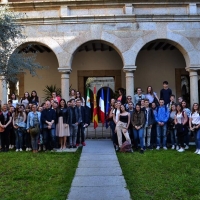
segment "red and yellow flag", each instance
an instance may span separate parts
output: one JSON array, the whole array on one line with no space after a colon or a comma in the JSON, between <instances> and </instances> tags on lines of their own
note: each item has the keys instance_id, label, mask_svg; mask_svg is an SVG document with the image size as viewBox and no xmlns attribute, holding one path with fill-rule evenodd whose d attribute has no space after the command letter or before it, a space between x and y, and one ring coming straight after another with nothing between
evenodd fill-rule
<instances>
[{"instance_id":1,"label":"red and yellow flag","mask_svg":"<svg viewBox=\"0 0 200 200\"><path fill-rule=\"evenodd\" d=\"M98 126L98 120L97 109L96 94L96 87L94 87L94 92L93 93L94 97L93 100L94 98L93 109L93 118L94 128L95 130Z\"/></svg>"}]
</instances>

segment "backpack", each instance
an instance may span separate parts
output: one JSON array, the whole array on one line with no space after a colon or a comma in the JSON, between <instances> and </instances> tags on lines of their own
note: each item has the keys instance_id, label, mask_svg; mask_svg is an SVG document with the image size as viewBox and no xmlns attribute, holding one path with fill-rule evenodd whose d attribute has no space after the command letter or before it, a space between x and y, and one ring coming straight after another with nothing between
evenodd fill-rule
<instances>
[{"instance_id":1,"label":"backpack","mask_svg":"<svg viewBox=\"0 0 200 200\"><path fill-rule=\"evenodd\" d=\"M122 145L120 149L120 152L126 152L124 153L129 152L133 152L131 143L129 141L125 141Z\"/></svg>"},{"instance_id":2,"label":"backpack","mask_svg":"<svg viewBox=\"0 0 200 200\"><path fill-rule=\"evenodd\" d=\"M157 113L158 113L160 107L159 105L156 109ZM165 112L167 112L167 108L168 109L166 105L165 106Z\"/></svg>"}]
</instances>

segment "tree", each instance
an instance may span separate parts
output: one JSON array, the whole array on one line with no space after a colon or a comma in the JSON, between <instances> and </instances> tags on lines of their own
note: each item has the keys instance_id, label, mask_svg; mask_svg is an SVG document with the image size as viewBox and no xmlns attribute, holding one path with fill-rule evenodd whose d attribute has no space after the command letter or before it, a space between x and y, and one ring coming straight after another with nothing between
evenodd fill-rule
<instances>
[{"instance_id":1,"label":"tree","mask_svg":"<svg viewBox=\"0 0 200 200\"><path fill-rule=\"evenodd\" d=\"M0 6L0 75L3 76L6 82L16 82L18 79L18 74L24 72L29 71L32 76L36 76L37 74L35 70L45 68L36 62L36 58L37 54L35 53L27 54L27 51L22 52L21 53L19 47L23 40L24 41L26 37L23 33L24 27L17 22L17 20L23 17L25 17L21 14L17 14L11 11L10 11L8 6ZM30 48L30 44L29 46L26 48Z\"/></svg>"}]
</instances>

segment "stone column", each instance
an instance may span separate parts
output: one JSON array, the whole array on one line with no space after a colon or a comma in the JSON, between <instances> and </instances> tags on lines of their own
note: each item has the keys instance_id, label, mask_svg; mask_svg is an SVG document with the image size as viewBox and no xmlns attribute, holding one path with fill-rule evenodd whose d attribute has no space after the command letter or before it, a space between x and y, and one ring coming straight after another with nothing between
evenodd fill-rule
<instances>
[{"instance_id":1,"label":"stone column","mask_svg":"<svg viewBox=\"0 0 200 200\"><path fill-rule=\"evenodd\" d=\"M0 99L2 102L2 104L7 103L8 99L6 98L8 97L7 92L7 86L6 81L5 81L3 76L0 76Z\"/></svg>"},{"instance_id":2,"label":"stone column","mask_svg":"<svg viewBox=\"0 0 200 200\"><path fill-rule=\"evenodd\" d=\"M126 95L130 95L133 99L134 93L134 72L136 68L136 66L124 66L123 71L124 69L126 80Z\"/></svg>"},{"instance_id":3,"label":"stone column","mask_svg":"<svg viewBox=\"0 0 200 200\"><path fill-rule=\"evenodd\" d=\"M197 103L199 102L198 89L198 75L197 71L193 70L189 70L190 82L190 103L192 107L193 103Z\"/></svg>"},{"instance_id":4,"label":"stone column","mask_svg":"<svg viewBox=\"0 0 200 200\"><path fill-rule=\"evenodd\" d=\"M59 69L58 68L59 72L63 73L61 75L61 88L62 98L64 98L67 102L69 99L69 79L71 71L71 69Z\"/></svg>"}]
</instances>

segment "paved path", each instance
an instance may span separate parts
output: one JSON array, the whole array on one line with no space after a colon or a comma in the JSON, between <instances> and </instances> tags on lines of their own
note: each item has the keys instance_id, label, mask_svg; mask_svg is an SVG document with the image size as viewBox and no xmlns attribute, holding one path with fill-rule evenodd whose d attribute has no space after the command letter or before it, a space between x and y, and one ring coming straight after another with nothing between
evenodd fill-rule
<instances>
[{"instance_id":1,"label":"paved path","mask_svg":"<svg viewBox=\"0 0 200 200\"><path fill-rule=\"evenodd\" d=\"M82 152L76 173L71 186L70 192L67 199L70 200L127 200L131 200L129 191L124 187L126 187L126 183L114 149L111 140L87 140L86 143L87 145L83 148Z\"/></svg>"}]
</instances>

